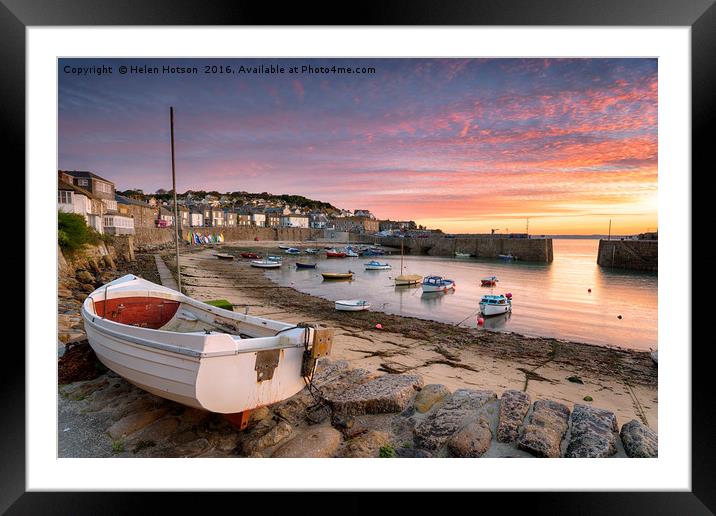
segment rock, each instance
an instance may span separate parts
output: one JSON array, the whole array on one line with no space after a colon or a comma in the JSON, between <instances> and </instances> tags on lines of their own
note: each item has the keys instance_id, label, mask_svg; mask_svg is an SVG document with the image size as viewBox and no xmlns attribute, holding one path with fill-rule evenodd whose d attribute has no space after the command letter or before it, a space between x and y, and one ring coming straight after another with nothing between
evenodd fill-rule
<instances>
[{"instance_id":1,"label":"rock","mask_svg":"<svg viewBox=\"0 0 716 516\"><path fill-rule=\"evenodd\" d=\"M383 375L365 383L356 385L341 393L331 395L324 392L322 394L333 410L340 414L349 415L386 413L402 412L410 402L417 388L422 387L422 378L418 375Z\"/></svg>"},{"instance_id":2,"label":"rock","mask_svg":"<svg viewBox=\"0 0 716 516\"><path fill-rule=\"evenodd\" d=\"M334 414L331 419L331 425L340 429L348 429L352 427L355 422L355 418L351 416L347 416L339 414Z\"/></svg>"},{"instance_id":3,"label":"rock","mask_svg":"<svg viewBox=\"0 0 716 516\"><path fill-rule=\"evenodd\" d=\"M76 401L83 399L89 395L89 394L102 389L109 385L109 382L106 376L102 376L94 380L73 383L63 387L62 392L67 395L71 399Z\"/></svg>"},{"instance_id":4,"label":"rock","mask_svg":"<svg viewBox=\"0 0 716 516\"><path fill-rule=\"evenodd\" d=\"M158 442L163 440L175 432L179 425L179 421L175 418L169 416L168 418L160 419L152 423L145 428L138 437L137 439L143 441L149 441Z\"/></svg>"},{"instance_id":5,"label":"rock","mask_svg":"<svg viewBox=\"0 0 716 516\"><path fill-rule=\"evenodd\" d=\"M265 419L271 416L271 412L268 408L264 406L265 407L260 407L252 411L249 417L249 423L251 424L256 423Z\"/></svg>"},{"instance_id":6,"label":"rock","mask_svg":"<svg viewBox=\"0 0 716 516\"><path fill-rule=\"evenodd\" d=\"M293 426L284 421L280 421L266 432L259 430L249 439L243 442L242 447L243 452L248 455L255 452L259 452L267 448L275 446L285 440L293 431Z\"/></svg>"},{"instance_id":7,"label":"rock","mask_svg":"<svg viewBox=\"0 0 716 516\"><path fill-rule=\"evenodd\" d=\"M311 395L304 390L296 395L273 406L273 412L279 417L289 422L294 425L300 424L305 418L307 408L315 404L315 402Z\"/></svg>"},{"instance_id":8,"label":"rock","mask_svg":"<svg viewBox=\"0 0 716 516\"><path fill-rule=\"evenodd\" d=\"M110 255L104 255L103 259L105 266L111 269L116 269L116 265L113 259Z\"/></svg>"},{"instance_id":9,"label":"rock","mask_svg":"<svg viewBox=\"0 0 716 516\"><path fill-rule=\"evenodd\" d=\"M77 272L75 276L78 281L83 284L92 283L95 281L95 277L89 272L85 270L81 270Z\"/></svg>"},{"instance_id":10,"label":"rock","mask_svg":"<svg viewBox=\"0 0 716 516\"><path fill-rule=\"evenodd\" d=\"M92 284L88 283L83 283L81 286L81 290L85 292L90 293L94 291L96 289L95 288Z\"/></svg>"},{"instance_id":11,"label":"rock","mask_svg":"<svg viewBox=\"0 0 716 516\"><path fill-rule=\"evenodd\" d=\"M622 426L620 436L627 456L635 458L654 458L658 457L658 437L657 433L637 420L632 420Z\"/></svg>"},{"instance_id":12,"label":"rock","mask_svg":"<svg viewBox=\"0 0 716 516\"><path fill-rule=\"evenodd\" d=\"M197 434L192 431L184 431L172 437L172 441L177 444L182 445L180 444L185 444L192 441L197 439Z\"/></svg>"},{"instance_id":13,"label":"rock","mask_svg":"<svg viewBox=\"0 0 716 516\"><path fill-rule=\"evenodd\" d=\"M272 453L272 457L298 457L309 458L332 457L337 452L341 442L341 433L331 427L319 427L314 429L310 429L298 435L282 445Z\"/></svg>"},{"instance_id":14,"label":"rock","mask_svg":"<svg viewBox=\"0 0 716 516\"><path fill-rule=\"evenodd\" d=\"M537 400L533 406L533 411L522 435L518 440L518 447L538 457L550 457L555 458L561 456L561 442L568 428L569 410L566 406L551 400Z\"/></svg>"},{"instance_id":15,"label":"rock","mask_svg":"<svg viewBox=\"0 0 716 516\"><path fill-rule=\"evenodd\" d=\"M239 436L238 432L233 431L229 431L217 436L212 440L213 444L219 451L228 452L232 451L237 448L239 440Z\"/></svg>"},{"instance_id":16,"label":"rock","mask_svg":"<svg viewBox=\"0 0 716 516\"><path fill-rule=\"evenodd\" d=\"M324 358L319 360L313 378L313 382L317 387L321 387L321 385L336 379L341 373L343 373L349 369L349 363L345 360L332 361Z\"/></svg>"},{"instance_id":17,"label":"rock","mask_svg":"<svg viewBox=\"0 0 716 516\"><path fill-rule=\"evenodd\" d=\"M304 416L306 420L310 424L319 424L324 422L328 420L331 416L331 408L324 404L319 404L321 405L316 405L306 408Z\"/></svg>"},{"instance_id":18,"label":"rock","mask_svg":"<svg viewBox=\"0 0 716 516\"><path fill-rule=\"evenodd\" d=\"M340 452L339 456L349 458L375 458L379 457L381 447L390 443L390 437L388 433L373 430L369 430L357 437L347 442L344 448Z\"/></svg>"},{"instance_id":19,"label":"rock","mask_svg":"<svg viewBox=\"0 0 716 516\"><path fill-rule=\"evenodd\" d=\"M488 425L483 421L478 420L469 423L450 438L447 443L448 449L455 457L469 457L474 458L481 457L490 447L492 439L492 433Z\"/></svg>"},{"instance_id":20,"label":"rock","mask_svg":"<svg viewBox=\"0 0 716 516\"><path fill-rule=\"evenodd\" d=\"M424 387L416 396L413 407L420 413L424 413L430 410L434 404L442 400L446 396L450 394L450 390L446 386L439 384L429 384Z\"/></svg>"},{"instance_id":21,"label":"rock","mask_svg":"<svg viewBox=\"0 0 716 516\"><path fill-rule=\"evenodd\" d=\"M204 438L200 438L169 450L166 456L171 457L194 457L206 452L210 449L210 444L208 440Z\"/></svg>"},{"instance_id":22,"label":"rock","mask_svg":"<svg viewBox=\"0 0 716 516\"><path fill-rule=\"evenodd\" d=\"M404 448L403 447L395 449L396 457L401 458L431 458L432 454L426 450L418 448Z\"/></svg>"},{"instance_id":23,"label":"rock","mask_svg":"<svg viewBox=\"0 0 716 516\"><path fill-rule=\"evenodd\" d=\"M145 427L161 417L167 412L164 408L151 411L132 413L115 422L107 431L112 438L116 440L131 434Z\"/></svg>"},{"instance_id":24,"label":"rock","mask_svg":"<svg viewBox=\"0 0 716 516\"><path fill-rule=\"evenodd\" d=\"M498 442L510 443L516 441L519 436L519 431L522 426L525 417L529 409L531 401L530 397L526 392L515 390L508 390L503 393L500 401L499 422L496 434Z\"/></svg>"},{"instance_id":25,"label":"rock","mask_svg":"<svg viewBox=\"0 0 716 516\"><path fill-rule=\"evenodd\" d=\"M571 415L571 435L565 457L576 458L604 458L616 454L616 448L618 427L616 417L613 412L584 405L576 404Z\"/></svg>"},{"instance_id":26,"label":"rock","mask_svg":"<svg viewBox=\"0 0 716 516\"><path fill-rule=\"evenodd\" d=\"M413 431L417 446L429 450L436 450L442 447L452 435L468 423L480 419L480 410L487 404L496 399L496 395L493 391L460 389L451 395L443 405L418 424Z\"/></svg>"}]
</instances>

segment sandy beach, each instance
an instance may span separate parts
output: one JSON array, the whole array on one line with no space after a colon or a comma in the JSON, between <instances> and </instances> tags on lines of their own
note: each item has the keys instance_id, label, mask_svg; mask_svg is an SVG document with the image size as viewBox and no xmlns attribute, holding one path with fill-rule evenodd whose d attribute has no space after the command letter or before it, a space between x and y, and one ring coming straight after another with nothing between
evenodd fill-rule
<instances>
[{"instance_id":1,"label":"sandy beach","mask_svg":"<svg viewBox=\"0 0 716 516\"><path fill-rule=\"evenodd\" d=\"M225 299L234 304L234 311L246 311L250 314L293 323L305 322L336 329L331 358L348 360L351 366L384 373L414 372L422 375L426 383L445 384L449 389L469 388L493 390L499 392L509 389L525 390L534 399L553 399L571 407L592 397L588 403L613 411L621 421L639 419L654 430L658 430L657 370L648 353L544 338L528 337L516 334L469 329L436 322L375 312L336 312L332 302L271 283L261 270L250 267L247 260L224 261L215 258L216 248L181 251L182 284L187 294L200 300ZM324 247L325 243L249 241L221 245L222 251L238 255L239 251L254 250L264 252L284 244L299 247ZM173 253L165 252L165 263L173 268ZM285 257L285 266L292 262L291 257ZM374 328L380 322L382 329Z\"/></svg>"}]
</instances>

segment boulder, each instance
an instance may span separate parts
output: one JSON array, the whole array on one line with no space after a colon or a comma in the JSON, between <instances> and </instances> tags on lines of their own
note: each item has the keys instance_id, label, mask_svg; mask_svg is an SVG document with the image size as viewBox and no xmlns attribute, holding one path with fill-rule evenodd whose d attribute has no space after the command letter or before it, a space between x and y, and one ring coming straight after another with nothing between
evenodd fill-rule
<instances>
[{"instance_id":1,"label":"boulder","mask_svg":"<svg viewBox=\"0 0 716 516\"><path fill-rule=\"evenodd\" d=\"M380 456L380 448L390 443L390 437L388 433L374 430L369 430L356 437L347 442L345 446L341 451L339 456L349 458L376 458Z\"/></svg>"},{"instance_id":2,"label":"boulder","mask_svg":"<svg viewBox=\"0 0 716 516\"><path fill-rule=\"evenodd\" d=\"M246 440L242 444L242 451L247 455L275 446L285 440L293 431L293 426L285 421L280 421L266 432L261 429L257 429L252 437Z\"/></svg>"},{"instance_id":3,"label":"boulder","mask_svg":"<svg viewBox=\"0 0 716 516\"><path fill-rule=\"evenodd\" d=\"M622 426L620 436L627 456L637 458L654 458L658 457L658 437L657 433L637 420L632 420Z\"/></svg>"},{"instance_id":4,"label":"boulder","mask_svg":"<svg viewBox=\"0 0 716 516\"><path fill-rule=\"evenodd\" d=\"M316 427L308 430L298 435L282 445L272 453L272 457L295 457L310 458L333 457L338 450L341 442L341 433L331 427Z\"/></svg>"},{"instance_id":5,"label":"boulder","mask_svg":"<svg viewBox=\"0 0 716 516\"><path fill-rule=\"evenodd\" d=\"M361 384L355 385L342 392L330 394L322 392L323 397L335 412L344 415L391 413L400 412L406 408L414 396L416 389L422 388L422 377L418 375L384 375Z\"/></svg>"},{"instance_id":6,"label":"boulder","mask_svg":"<svg viewBox=\"0 0 716 516\"><path fill-rule=\"evenodd\" d=\"M566 406L551 400L537 400L533 406L533 411L523 433L518 440L518 447L536 456L556 458L561 456L561 442L568 428L569 410Z\"/></svg>"},{"instance_id":7,"label":"boulder","mask_svg":"<svg viewBox=\"0 0 716 516\"><path fill-rule=\"evenodd\" d=\"M443 405L418 424L414 430L414 436L417 446L429 450L436 450L442 447L453 434L470 422L480 419L481 415L480 409L497 398L493 391L463 389L459 389L452 394Z\"/></svg>"},{"instance_id":8,"label":"boulder","mask_svg":"<svg viewBox=\"0 0 716 516\"><path fill-rule=\"evenodd\" d=\"M566 457L575 458L604 458L616 454L616 448L618 427L616 417L613 412L584 405L576 404L571 415L571 434L566 453Z\"/></svg>"},{"instance_id":9,"label":"boulder","mask_svg":"<svg viewBox=\"0 0 716 516\"><path fill-rule=\"evenodd\" d=\"M414 409L421 413L424 413L430 410L435 404L443 399L450 394L450 390L446 386L439 384L429 384L422 388L416 396L414 403Z\"/></svg>"},{"instance_id":10,"label":"boulder","mask_svg":"<svg viewBox=\"0 0 716 516\"><path fill-rule=\"evenodd\" d=\"M523 424L524 419L529 409L531 401L530 396L526 392L515 390L508 390L503 393L500 401L499 420L499 424L497 428L496 437L499 442L510 443L514 442L518 439L520 430Z\"/></svg>"},{"instance_id":11,"label":"boulder","mask_svg":"<svg viewBox=\"0 0 716 516\"><path fill-rule=\"evenodd\" d=\"M86 283L92 284L95 280L95 279L94 275L89 272L85 270L81 270L77 272L75 276L77 280L81 283L88 284Z\"/></svg>"},{"instance_id":12,"label":"boulder","mask_svg":"<svg viewBox=\"0 0 716 516\"><path fill-rule=\"evenodd\" d=\"M490 447L492 439L492 433L488 424L484 421L479 420L471 422L450 437L447 443L448 449L454 457L470 457L474 458L481 457Z\"/></svg>"},{"instance_id":13,"label":"boulder","mask_svg":"<svg viewBox=\"0 0 716 516\"><path fill-rule=\"evenodd\" d=\"M161 419L157 420L146 427L138 438L139 440L146 441L160 442L174 433L177 429L179 425L179 421L175 418L171 417Z\"/></svg>"}]
</instances>

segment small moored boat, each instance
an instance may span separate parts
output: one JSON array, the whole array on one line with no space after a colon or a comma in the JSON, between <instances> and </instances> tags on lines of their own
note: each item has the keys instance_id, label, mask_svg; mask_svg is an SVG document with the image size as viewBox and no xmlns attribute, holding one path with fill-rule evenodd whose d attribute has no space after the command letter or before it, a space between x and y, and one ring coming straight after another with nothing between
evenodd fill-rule
<instances>
[{"instance_id":1,"label":"small moored boat","mask_svg":"<svg viewBox=\"0 0 716 516\"><path fill-rule=\"evenodd\" d=\"M348 257L359 257L359 254L355 252L352 248L353 247L346 247L345 252L345 256Z\"/></svg>"},{"instance_id":2,"label":"small moored boat","mask_svg":"<svg viewBox=\"0 0 716 516\"><path fill-rule=\"evenodd\" d=\"M323 279L328 280L339 280L352 279L353 275L353 273L349 271L350 272L344 273L322 273L322 275Z\"/></svg>"},{"instance_id":3,"label":"small moored boat","mask_svg":"<svg viewBox=\"0 0 716 516\"><path fill-rule=\"evenodd\" d=\"M250 263L251 267L262 268L277 268L281 267L282 263L277 261L267 260L255 260Z\"/></svg>"},{"instance_id":4,"label":"small moored boat","mask_svg":"<svg viewBox=\"0 0 716 516\"><path fill-rule=\"evenodd\" d=\"M270 261L280 262L284 259L280 256L274 255L269 255L265 258Z\"/></svg>"},{"instance_id":5,"label":"small moored boat","mask_svg":"<svg viewBox=\"0 0 716 516\"><path fill-rule=\"evenodd\" d=\"M301 252L299 249L295 248L290 248L285 250L285 254L295 255L299 255Z\"/></svg>"},{"instance_id":6,"label":"small moored boat","mask_svg":"<svg viewBox=\"0 0 716 516\"><path fill-rule=\"evenodd\" d=\"M278 245L279 249L286 250L291 248L290 246L284 245Z\"/></svg>"},{"instance_id":7,"label":"small moored boat","mask_svg":"<svg viewBox=\"0 0 716 516\"><path fill-rule=\"evenodd\" d=\"M279 402L301 391L305 386L305 378L312 376L316 357L330 353L332 330L323 330L237 313L195 300L181 293L132 275L126 275L95 290L84 300L81 311L88 340L97 357L105 366L139 388L161 397L192 407L227 415L240 429L246 425L248 412L256 408Z\"/></svg>"},{"instance_id":8,"label":"small moored boat","mask_svg":"<svg viewBox=\"0 0 716 516\"><path fill-rule=\"evenodd\" d=\"M308 254L316 254L320 251L318 249L312 248L308 248L304 251Z\"/></svg>"},{"instance_id":9,"label":"small moored boat","mask_svg":"<svg viewBox=\"0 0 716 516\"><path fill-rule=\"evenodd\" d=\"M504 295L486 295L481 298L479 305L482 316L488 316L504 314L504 313L511 312L511 298Z\"/></svg>"},{"instance_id":10,"label":"small moored boat","mask_svg":"<svg viewBox=\"0 0 716 516\"><path fill-rule=\"evenodd\" d=\"M394 280L396 286L403 286L416 285L422 282L423 276L416 274L409 274L405 275L396 276Z\"/></svg>"},{"instance_id":11,"label":"small moored boat","mask_svg":"<svg viewBox=\"0 0 716 516\"><path fill-rule=\"evenodd\" d=\"M258 259L260 258L258 254L251 252L242 252L244 253L240 253L240 255L242 258L249 259Z\"/></svg>"},{"instance_id":12,"label":"small moored boat","mask_svg":"<svg viewBox=\"0 0 716 516\"><path fill-rule=\"evenodd\" d=\"M234 258L234 256L230 254L226 253L216 253L215 255L218 259L229 260L233 260Z\"/></svg>"},{"instance_id":13,"label":"small moored boat","mask_svg":"<svg viewBox=\"0 0 716 516\"><path fill-rule=\"evenodd\" d=\"M315 269L317 265L316 263L306 263L296 262L296 265L295 263L297 269Z\"/></svg>"},{"instance_id":14,"label":"small moored boat","mask_svg":"<svg viewBox=\"0 0 716 516\"><path fill-rule=\"evenodd\" d=\"M455 252L455 256L459 258L469 258L471 255L469 253Z\"/></svg>"},{"instance_id":15,"label":"small moored boat","mask_svg":"<svg viewBox=\"0 0 716 516\"><path fill-rule=\"evenodd\" d=\"M515 256L510 253L508 254L499 254L498 257L503 260L508 261L512 261L517 259Z\"/></svg>"},{"instance_id":16,"label":"small moored boat","mask_svg":"<svg viewBox=\"0 0 716 516\"><path fill-rule=\"evenodd\" d=\"M422 290L425 292L433 292L446 291L455 287L455 282L449 279L445 279L440 276L428 276L423 279L422 286Z\"/></svg>"},{"instance_id":17,"label":"small moored boat","mask_svg":"<svg viewBox=\"0 0 716 516\"><path fill-rule=\"evenodd\" d=\"M499 281L497 277L495 276L489 276L491 277L482 278L481 281L481 286L496 286L497 282Z\"/></svg>"},{"instance_id":18,"label":"small moored boat","mask_svg":"<svg viewBox=\"0 0 716 516\"><path fill-rule=\"evenodd\" d=\"M328 258L344 258L346 257L346 253L337 251L333 249L331 250L326 251L326 254Z\"/></svg>"},{"instance_id":19,"label":"small moored boat","mask_svg":"<svg viewBox=\"0 0 716 516\"><path fill-rule=\"evenodd\" d=\"M337 300L335 303L335 309L341 311L359 311L368 310L371 305L365 300L353 299L351 300Z\"/></svg>"},{"instance_id":20,"label":"small moored boat","mask_svg":"<svg viewBox=\"0 0 716 516\"><path fill-rule=\"evenodd\" d=\"M365 270L388 270L393 269L391 265L387 263L382 263L378 261L373 260L364 264Z\"/></svg>"}]
</instances>

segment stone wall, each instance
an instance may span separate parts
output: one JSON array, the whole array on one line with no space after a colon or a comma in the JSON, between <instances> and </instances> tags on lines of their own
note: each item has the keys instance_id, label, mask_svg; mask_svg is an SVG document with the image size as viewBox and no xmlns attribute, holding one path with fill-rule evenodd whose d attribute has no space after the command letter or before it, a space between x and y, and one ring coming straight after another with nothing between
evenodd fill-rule
<instances>
[{"instance_id":1,"label":"stone wall","mask_svg":"<svg viewBox=\"0 0 716 516\"><path fill-rule=\"evenodd\" d=\"M498 258L500 254L511 254L519 260L547 263L553 262L553 252L552 239L503 238L495 237L475 237L447 238L443 236L434 236L426 238L408 237L404 238L392 237L379 237L379 242L384 245L398 247L398 249L403 241L406 254L424 254L436 256L454 256L455 252L468 253L479 258Z\"/></svg>"},{"instance_id":2,"label":"stone wall","mask_svg":"<svg viewBox=\"0 0 716 516\"><path fill-rule=\"evenodd\" d=\"M600 240L597 262L600 266L635 270L652 271L658 271L658 240Z\"/></svg>"}]
</instances>

